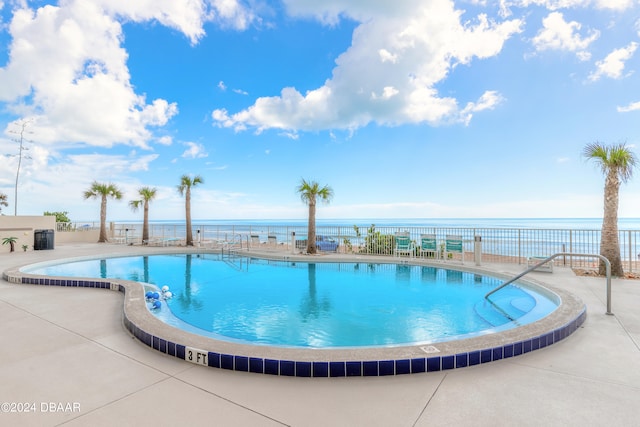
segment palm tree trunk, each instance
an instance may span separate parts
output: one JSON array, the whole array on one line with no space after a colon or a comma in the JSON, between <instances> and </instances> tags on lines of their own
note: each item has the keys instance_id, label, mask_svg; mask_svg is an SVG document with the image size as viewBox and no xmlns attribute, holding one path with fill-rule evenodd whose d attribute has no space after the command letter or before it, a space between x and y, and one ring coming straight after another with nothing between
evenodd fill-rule
<instances>
[{"instance_id":1,"label":"palm tree trunk","mask_svg":"<svg viewBox=\"0 0 640 427\"><path fill-rule=\"evenodd\" d=\"M149 206L148 200L145 200L144 203L143 229L142 238L142 243L143 245L148 243L149 237L149 226L148 222Z\"/></svg>"},{"instance_id":2,"label":"palm tree trunk","mask_svg":"<svg viewBox=\"0 0 640 427\"><path fill-rule=\"evenodd\" d=\"M107 202L107 198L106 194L103 194L101 200L100 223L100 231L98 243L103 243L108 241L106 230L106 218Z\"/></svg>"},{"instance_id":3,"label":"palm tree trunk","mask_svg":"<svg viewBox=\"0 0 640 427\"><path fill-rule=\"evenodd\" d=\"M185 205L186 213L186 246L193 246L193 239L192 232L191 217L190 200L191 198L189 186L186 190L185 201L186 207Z\"/></svg>"},{"instance_id":4,"label":"palm tree trunk","mask_svg":"<svg viewBox=\"0 0 640 427\"><path fill-rule=\"evenodd\" d=\"M620 277L624 275L621 259L618 232L618 220L617 216L619 200L619 190L620 182L616 171L609 171L605 180L604 199L604 214L601 235L601 244L600 251L601 255L608 259L611 264L611 276ZM603 276L606 272L605 262L601 261L599 265L599 274Z\"/></svg>"},{"instance_id":5,"label":"palm tree trunk","mask_svg":"<svg viewBox=\"0 0 640 427\"><path fill-rule=\"evenodd\" d=\"M315 200L309 200L309 209L308 228L307 251L310 254L314 254L317 252L316 247L316 219L315 221L316 213L316 205Z\"/></svg>"}]
</instances>

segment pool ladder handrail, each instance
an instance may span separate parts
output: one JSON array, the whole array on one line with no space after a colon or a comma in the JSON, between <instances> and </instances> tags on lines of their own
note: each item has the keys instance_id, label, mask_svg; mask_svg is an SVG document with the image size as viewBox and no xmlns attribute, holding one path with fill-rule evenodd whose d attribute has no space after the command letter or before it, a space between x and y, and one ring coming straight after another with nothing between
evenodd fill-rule
<instances>
[{"instance_id":1,"label":"pool ladder handrail","mask_svg":"<svg viewBox=\"0 0 640 427\"><path fill-rule=\"evenodd\" d=\"M234 233L236 234L232 234L232 238L230 240L226 240L223 244L221 249L221 253L224 257L224 250L226 246L229 256L232 252L236 252L238 248L234 246L239 245L239 249L242 250L243 246L243 235L239 233ZM247 239L247 247L249 246L248 237Z\"/></svg>"},{"instance_id":2,"label":"pool ladder handrail","mask_svg":"<svg viewBox=\"0 0 640 427\"><path fill-rule=\"evenodd\" d=\"M523 272L503 283L489 292L485 295L485 299L489 299L489 296L501 289L514 282L530 272L534 270L559 256L570 256L585 257L598 258L604 262L606 267L606 282L607 304L607 308L606 315L613 315L611 308L611 262L605 257L598 254L588 254L564 252L560 252L552 255L539 262L523 271Z\"/></svg>"}]
</instances>

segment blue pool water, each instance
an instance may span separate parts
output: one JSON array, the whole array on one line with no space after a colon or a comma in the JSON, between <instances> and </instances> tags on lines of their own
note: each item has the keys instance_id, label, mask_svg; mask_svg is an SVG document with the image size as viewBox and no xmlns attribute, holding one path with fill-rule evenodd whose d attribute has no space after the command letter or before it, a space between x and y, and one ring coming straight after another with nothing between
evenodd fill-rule
<instances>
[{"instance_id":1,"label":"blue pool water","mask_svg":"<svg viewBox=\"0 0 640 427\"><path fill-rule=\"evenodd\" d=\"M191 332L224 340L269 345L320 348L374 346L390 346L436 342L495 332L539 320L557 308L556 300L521 285L509 286L493 295L490 303L483 297L487 292L502 283L501 279L472 273L433 267L376 263L309 263L222 256L218 254L195 254L191 255L154 255L75 262L29 270L29 273L61 276L115 278L137 281L161 287L168 286L174 297L165 301L159 310L151 310L163 321Z\"/></svg>"}]
</instances>

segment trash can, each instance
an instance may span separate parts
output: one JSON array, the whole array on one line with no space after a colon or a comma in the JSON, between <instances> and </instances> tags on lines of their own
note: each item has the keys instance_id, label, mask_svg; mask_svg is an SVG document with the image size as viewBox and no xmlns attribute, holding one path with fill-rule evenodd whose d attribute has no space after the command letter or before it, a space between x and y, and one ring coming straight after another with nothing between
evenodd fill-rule
<instances>
[{"instance_id":1,"label":"trash can","mask_svg":"<svg viewBox=\"0 0 640 427\"><path fill-rule=\"evenodd\" d=\"M51 229L47 230L34 230L34 250L50 250L54 249L54 230Z\"/></svg>"}]
</instances>

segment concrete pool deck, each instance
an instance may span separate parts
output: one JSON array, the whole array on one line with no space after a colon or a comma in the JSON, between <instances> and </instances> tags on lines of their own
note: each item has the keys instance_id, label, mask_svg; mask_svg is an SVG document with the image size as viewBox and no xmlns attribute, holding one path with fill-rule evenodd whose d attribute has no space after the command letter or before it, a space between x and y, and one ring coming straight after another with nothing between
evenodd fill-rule
<instances>
[{"instance_id":1,"label":"concrete pool deck","mask_svg":"<svg viewBox=\"0 0 640 427\"><path fill-rule=\"evenodd\" d=\"M259 426L338 426L517 425L534 426L637 425L640 413L640 281L613 279L613 316L606 315L605 279L575 276L569 268L556 268L553 274L533 272L531 277L579 296L587 306L587 319L580 329L557 344L513 358L456 370L383 377L319 378L278 377L196 366L149 348L129 335L122 323L123 294L96 289L19 285L0 280L0 314L2 347L0 351L0 425L33 426L169 425L173 424ZM107 244L67 244L50 251L0 253L0 272L15 266L52 259L116 253L137 254L142 248ZM499 264L482 266L503 273L516 274L524 269L523 265ZM23 412L6 413L7 409Z\"/></svg>"}]
</instances>

